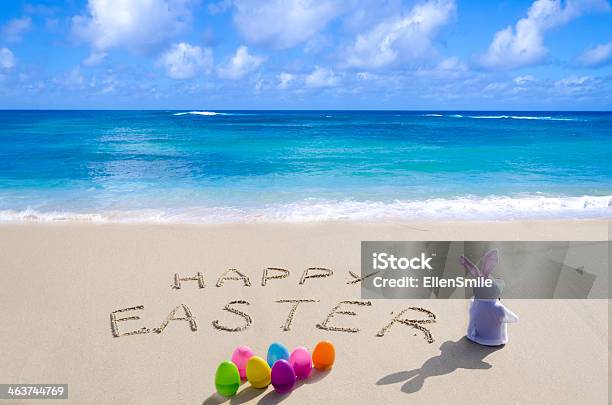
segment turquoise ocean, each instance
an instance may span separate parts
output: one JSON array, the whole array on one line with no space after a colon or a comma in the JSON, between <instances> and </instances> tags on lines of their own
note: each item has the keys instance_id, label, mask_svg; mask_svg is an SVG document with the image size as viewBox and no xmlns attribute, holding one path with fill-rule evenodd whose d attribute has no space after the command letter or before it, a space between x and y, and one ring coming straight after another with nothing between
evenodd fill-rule
<instances>
[{"instance_id":1,"label":"turquoise ocean","mask_svg":"<svg viewBox=\"0 0 612 405\"><path fill-rule=\"evenodd\" d=\"M425 219L612 218L612 112L407 111L201 111L0 111L0 221L41 221L82 220L120 222L167 222L214 223L341 220L386 221Z\"/></svg>"}]
</instances>

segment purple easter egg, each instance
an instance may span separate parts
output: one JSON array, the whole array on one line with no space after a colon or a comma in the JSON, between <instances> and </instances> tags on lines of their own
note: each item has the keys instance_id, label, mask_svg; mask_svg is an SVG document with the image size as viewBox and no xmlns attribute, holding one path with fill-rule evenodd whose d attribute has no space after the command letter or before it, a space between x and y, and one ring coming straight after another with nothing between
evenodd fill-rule
<instances>
[{"instance_id":1,"label":"purple easter egg","mask_svg":"<svg viewBox=\"0 0 612 405\"><path fill-rule=\"evenodd\" d=\"M253 355L253 351L247 346L238 346L234 351L230 360L237 366L241 379L244 380L246 379L246 367L249 360Z\"/></svg>"},{"instance_id":2,"label":"purple easter egg","mask_svg":"<svg viewBox=\"0 0 612 405\"><path fill-rule=\"evenodd\" d=\"M274 388L278 393L283 394L291 391L295 384L296 380L296 376L293 368L287 360L281 359L275 362L272 368L271 373L271 382Z\"/></svg>"},{"instance_id":3,"label":"purple easter egg","mask_svg":"<svg viewBox=\"0 0 612 405\"><path fill-rule=\"evenodd\" d=\"M311 357L308 351L305 347L296 347L290 355L289 362L293 368L296 376L299 379L307 378L311 372L312 368L312 362Z\"/></svg>"}]
</instances>

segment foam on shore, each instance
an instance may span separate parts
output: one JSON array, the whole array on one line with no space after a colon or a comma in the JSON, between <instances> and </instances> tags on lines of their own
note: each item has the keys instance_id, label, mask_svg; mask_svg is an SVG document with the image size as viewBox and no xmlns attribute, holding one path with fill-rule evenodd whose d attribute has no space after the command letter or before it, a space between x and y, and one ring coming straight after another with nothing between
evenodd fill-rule
<instances>
[{"instance_id":1,"label":"foam on shore","mask_svg":"<svg viewBox=\"0 0 612 405\"><path fill-rule=\"evenodd\" d=\"M390 202L372 201L309 199L291 203L279 203L256 207L199 206L129 210L109 210L97 212L87 211L41 211L34 209L0 211L0 222L53 222L68 221L91 222L132 223L240 223L285 222L358 221L368 222L379 221L384 222L421 219L438 220L505 220L528 219L591 219L612 218L612 196L551 197L537 196L515 197L499 196L479 197L464 197L452 199L400 200Z\"/></svg>"}]
</instances>

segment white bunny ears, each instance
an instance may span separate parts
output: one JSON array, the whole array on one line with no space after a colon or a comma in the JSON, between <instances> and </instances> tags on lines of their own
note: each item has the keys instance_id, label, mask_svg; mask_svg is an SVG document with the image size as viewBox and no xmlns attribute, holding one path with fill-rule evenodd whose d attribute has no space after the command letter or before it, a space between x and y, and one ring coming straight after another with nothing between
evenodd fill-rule
<instances>
[{"instance_id":1,"label":"white bunny ears","mask_svg":"<svg viewBox=\"0 0 612 405\"><path fill-rule=\"evenodd\" d=\"M468 258L464 256L460 256L460 261L463 266L475 277L480 277L487 278L499 262L499 258L498 249L493 249L484 254L484 255L480 261L480 268L471 262Z\"/></svg>"}]
</instances>

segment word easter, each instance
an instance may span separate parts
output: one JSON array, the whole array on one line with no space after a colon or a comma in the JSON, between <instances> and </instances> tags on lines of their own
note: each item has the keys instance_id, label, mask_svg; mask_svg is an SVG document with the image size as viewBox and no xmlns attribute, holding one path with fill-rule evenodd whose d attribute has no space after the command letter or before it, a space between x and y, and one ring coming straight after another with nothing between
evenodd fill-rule
<instances>
[{"instance_id":1,"label":"word easter","mask_svg":"<svg viewBox=\"0 0 612 405\"><path fill-rule=\"evenodd\" d=\"M111 333L114 338L154 333L161 334L171 322L183 322L193 333L199 330L197 318L191 308L185 304L180 304L171 310L166 318L156 327L142 327L135 329L124 324L140 321L145 305L138 305L114 310L110 314ZM391 313L390 317L386 319L376 334L377 338L385 336L394 325L404 325L421 332L429 344L435 341L430 331L423 325L437 323L437 316L432 312L422 307L405 307ZM319 329L332 332L359 333L359 328L338 325L337 316L358 316L354 309L361 307L371 307L373 302L366 300L342 300L332 307L327 316L314 326ZM212 328L224 332L242 332L253 325L253 317L245 310L251 303L243 299L237 299L229 301L222 309L234 315L237 319L231 324L227 324L217 319L212 321ZM278 304L289 304L289 310L284 322L280 327L285 332L290 330L298 309L305 311L310 304L319 302L318 299L280 299L273 301ZM230 281L245 287L252 287L250 277L236 269L227 269L216 281L215 288L220 288ZM206 289L206 281L202 273L198 272L195 276L181 277L177 272L173 278L172 289L179 290L184 289L187 282L191 282L188 288ZM334 273L332 269L319 267L311 267L304 270L298 285L304 285L308 280L330 278ZM263 270L260 286L265 287L270 281L287 278L291 274L289 270L276 267L270 267ZM360 277L352 272L348 272L351 278L344 284L349 285L356 284L371 276Z\"/></svg>"},{"instance_id":2,"label":"word easter","mask_svg":"<svg viewBox=\"0 0 612 405\"><path fill-rule=\"evenodd\" d=\"M432 259L432 257L428 257L423 253L418 257L406 258L408 257L397 257L392 254L384 253L373 253L373 259L372 266L374 270L385 270L389 269L396 270L405 270L409 269L420 270L433 270L429 263Z\"/></svg>"}]
</instances>

